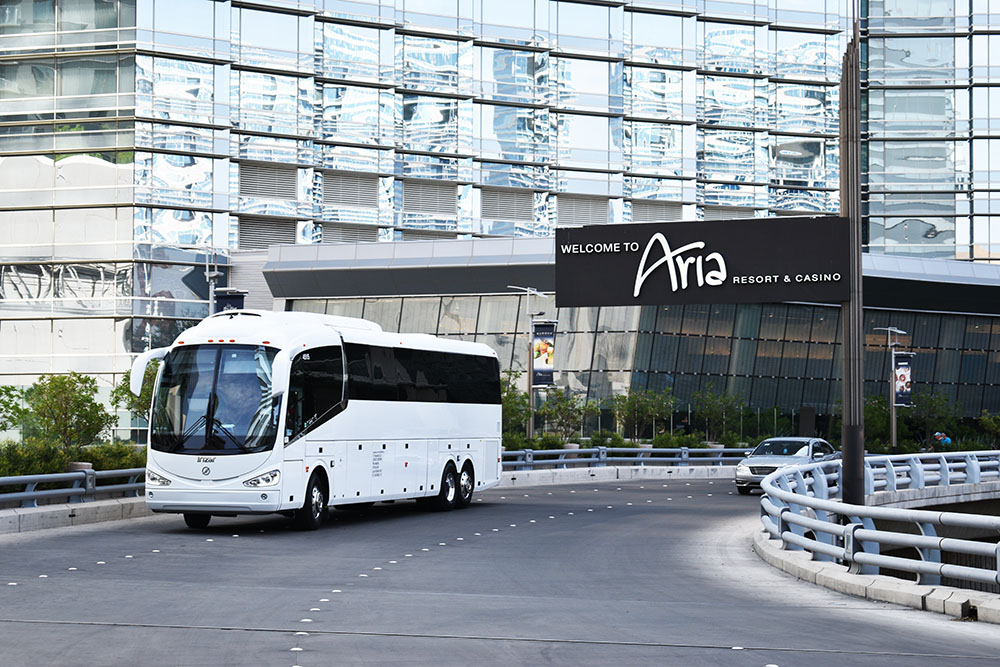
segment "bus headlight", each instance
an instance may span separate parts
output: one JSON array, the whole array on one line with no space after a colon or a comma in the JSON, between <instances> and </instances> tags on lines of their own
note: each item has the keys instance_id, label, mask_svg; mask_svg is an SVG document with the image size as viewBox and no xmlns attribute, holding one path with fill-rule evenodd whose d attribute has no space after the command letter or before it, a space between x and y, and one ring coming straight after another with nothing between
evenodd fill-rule
<instances>
[{"instance_id":1,"label":"bus headlight","mask_svg":"<svg viewBox=\"0 0 1000 667\"><path fill-rule=\"evenodd\" d=\"M163 487L171 485L171 480L156 473L151 470L147 469L145 475L145 482L146 486L158 486Z\"/></svg>"},{"instance_id":2,"label":"bus headlight","mask_svg":"<svg viewBox=\"0 0 1000 667\"><path fill-rule=\"evenodd\" d=\"M242 483L246 486L255 488L260 487L270 487L278 484L280 477L280 471L276 469L247 480Z\"/></svg>"}]
</instances>

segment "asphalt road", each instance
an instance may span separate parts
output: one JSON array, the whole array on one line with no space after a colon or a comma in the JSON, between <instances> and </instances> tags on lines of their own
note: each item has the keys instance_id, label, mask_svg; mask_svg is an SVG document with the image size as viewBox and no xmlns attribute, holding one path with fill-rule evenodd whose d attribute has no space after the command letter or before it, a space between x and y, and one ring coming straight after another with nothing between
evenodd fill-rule
<instances>
[{"instance_id":1,"label":"asphalt road","mask_svg":"<svg viewBox=\"0 0 1000 667\"><path fill-rule=\"evenodd\" d=\"M190 531L178 515L0 536L0 665L352 665L356 664L451 665L894 665L994 664L1000 654L1000 628L845 596L801 582L764 564L750 551L751 531L757 527L758 497L735 496L731 483L704 481L649 481L486 491L467 510L426 514L411 503L377 506L365 512L333 512L329 523L314 533L297 532L282 517L215 519L208 530Z\"/></svg>"}]
</instances>

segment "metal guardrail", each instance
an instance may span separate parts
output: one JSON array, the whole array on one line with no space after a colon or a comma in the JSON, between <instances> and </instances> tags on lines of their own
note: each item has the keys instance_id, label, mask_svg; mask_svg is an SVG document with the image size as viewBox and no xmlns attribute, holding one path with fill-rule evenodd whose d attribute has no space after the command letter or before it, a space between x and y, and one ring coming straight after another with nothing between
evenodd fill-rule
<instances>
[{"instance_id":1,"label":"metal guardrail","mask_svg":"<svg viewBox=\"0 0 1000 667\"><path fill-rule=\"evenodd\" d=\"M538 450L528 449L504 452L502 456L504 470L530 470L544 468L591 467L603 467L609 465L629 465L633 466L662 465L684 466L693 465L735 465L750 452L753 448L637 448L633 447L611 448L601 446L595 448Z\"/></svg>"},{"instance_id":2,"label":"metal guardrail","mask_svg":"<svg viewBox=\"0 0 1000 667\"><path fill-rule=\"evenodd\" d=\"M145 468L98 471L86 470L50 474L0 477L0 487L24 487L24 491L0 492L0 503L17 502L24 508L37 507L37 500L51 498L67 498L70 503L93 501L97 493L123 493L127 496L138 496L144 489L145 481L137 481L145 475ZM124 483L98 485L100 480L118 479L128 477L128 482ZM45 489L38 489L38 485L63 484L70 483L68 487Z\"/></svg>"},{"instance_id":3,"label":"metal guardrail","mask_svg":"<svg viewBox=\"0 0 1000 667\"><path fill-rule=\"evenodd\" d=\"M814 560L835 561L847 565L852 573L877 574L884 570L915 574L919 584L940 585L943 578L959 583L967 582L994 587L1000 583L1000 517L996 516L848 504L838 501L841 464L840 459L783 468L769 475L762 481L761 520L766 532L783 542L783 548L810 552ZM866 495L879 491L896 491L1000 481L1000 451L868 457L864 460ZM951 532L956 529L982 539L967 539L939 536L939 532ZM915 557L885 554L885 548L897 549L904 548ZM957 564L964 561L993 566L981 567ZM890 529L877 529L876 521Z\"/></svg>"}]
</instances>

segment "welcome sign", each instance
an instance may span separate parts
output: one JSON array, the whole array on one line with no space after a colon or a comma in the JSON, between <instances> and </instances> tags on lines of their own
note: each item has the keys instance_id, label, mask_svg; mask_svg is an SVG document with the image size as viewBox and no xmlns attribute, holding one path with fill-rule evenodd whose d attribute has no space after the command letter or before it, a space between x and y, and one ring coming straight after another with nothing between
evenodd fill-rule
<instances>
[{"instance_id":1,"label":"welcome sign","mask_svg":"<svg viewBox=\"0 0 1000 667\"><path fill-rule=\"evenodd\" d=\"M739 220L590 226L556 229L555 277L557 307L718 303L761 303L787 301L846 302L849 292L850 246L848 220L840 217L790 218L759 218Z\"/></svg>"}]
</instances>

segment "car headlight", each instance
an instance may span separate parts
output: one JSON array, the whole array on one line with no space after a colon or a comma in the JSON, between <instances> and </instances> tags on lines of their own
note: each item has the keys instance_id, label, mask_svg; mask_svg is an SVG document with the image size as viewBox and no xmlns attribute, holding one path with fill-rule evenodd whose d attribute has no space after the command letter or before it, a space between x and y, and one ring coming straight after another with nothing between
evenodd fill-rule
<instances>
[{"instance_id":1,"label":"car headlight","mask_svg":"<svg viewBox=\"0 0 1000 667\"><path fill-rule=\"evenodd\" d=\"M171 485L171 480L154 472L151 470L147 469L145 474L146 486L158 486L163 487Z\"/></svg>"},{"instance_id":2,"label":"car headlight","mask_svg":"<svg viewBox=\"0 0 1000 667\"><path fill-rule=\"evenodd\" d=\"M736 474L748 474L750 471L748 465L741 463L736 466Z\"/></svg>"},{"instance_id":3,"label":"car headlight","mask_svg":"<svg viewBox=\"0 0 1000 667\"><path fill-rule=\"evenodd\" d=\"M280 471L276 469L247 480L242 483L246 486L255 488L262 487L269 487L277 485L280 478Z\"/></svg>"}]
</instances>

